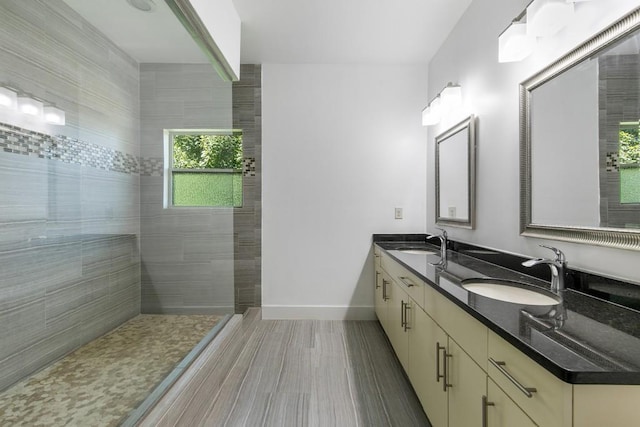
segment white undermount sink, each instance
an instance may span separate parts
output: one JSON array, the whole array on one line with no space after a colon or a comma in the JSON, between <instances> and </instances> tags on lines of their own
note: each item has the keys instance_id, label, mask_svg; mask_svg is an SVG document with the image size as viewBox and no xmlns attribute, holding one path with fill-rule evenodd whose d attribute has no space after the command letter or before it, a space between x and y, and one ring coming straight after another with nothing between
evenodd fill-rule
<instances>
[{"instance_id":1,"label":"white undermount sink","mask_svg":"<svg viewBox=\"0 0 640 427\"><path fill-rule=\"evenodd\" d=\"M528 305L545 306L556 305L561 302L561 298L557 295L545 289L523 283L506 280L486 278L480 278L478 279L467 279L462 281L462 287L471 292L489 298L512 303Z\"/></svg>"},{"instance_id":2,"label":"white undermount sink","mask_svg":"<svg viewBox=\"0 0 640 427\"><path fill-rule=\"evenodd\" d=\"M402 253L409 254L423 255L436 254L436 251L424 248L398 248L396 250Z\"/></svg>"}]
</instances>

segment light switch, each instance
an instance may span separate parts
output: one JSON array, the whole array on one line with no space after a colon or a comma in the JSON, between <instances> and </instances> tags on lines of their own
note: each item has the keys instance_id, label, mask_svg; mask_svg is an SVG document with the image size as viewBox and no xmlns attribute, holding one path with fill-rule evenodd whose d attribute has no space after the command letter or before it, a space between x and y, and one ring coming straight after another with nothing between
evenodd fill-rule
<instances>
[{"instance_id":1,"label":"light switch","mask_svg":"<svg viewBox=\"0 0 640 427\"><path fill-rule=\"evenodd\" d=\"M402 219L403 217L403 209L401 208L395 208L395 219Z\"/></svg>"},{"instance_id":2,"label":"light switch","mask_svg":"<svg viewBox=\"0 0 640 427\"><path fill-rule=\"evenodd\" d=\"M451 218L456 218L456 207L449 207L448 210L448 217Z\"/></svg>"}]
</instances>

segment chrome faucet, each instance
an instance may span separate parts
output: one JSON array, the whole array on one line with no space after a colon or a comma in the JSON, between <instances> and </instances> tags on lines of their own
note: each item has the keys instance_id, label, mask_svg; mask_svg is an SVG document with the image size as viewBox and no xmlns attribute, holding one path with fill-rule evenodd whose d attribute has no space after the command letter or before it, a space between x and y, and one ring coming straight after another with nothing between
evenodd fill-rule
<instances>
[{"instance_id":1,"label":"chrome faucet","mask_svg":"<svg viewBox=\"0 0 640 427\"><path fill-rule=\"evenodd\" d=\"M555 253L556 257L554 260L541 258L527 260L521 264L524 266L529 267L542 264L547 264L551 271L551 291L559 295L565 289L564 278L567 265L566 259L562 251L553 247L542 245L538 245L551 250Z\"/></svg>"},{"instance_id":2,"label":"chrome faucet","mask_svg":"<svg viewBox=\"0 0 640 427\"><path fill-rule=\"evenodd\" d=\"M446 230L439 228L437 229L442 231L442 233L438 235L429 235L425 238L428 240L435 237L439 238L440 242L440 260L436 263L429 263L430 265L435 266L446 266L447 260L447 246L448 238Z\"/></svg>"}]
</instances>

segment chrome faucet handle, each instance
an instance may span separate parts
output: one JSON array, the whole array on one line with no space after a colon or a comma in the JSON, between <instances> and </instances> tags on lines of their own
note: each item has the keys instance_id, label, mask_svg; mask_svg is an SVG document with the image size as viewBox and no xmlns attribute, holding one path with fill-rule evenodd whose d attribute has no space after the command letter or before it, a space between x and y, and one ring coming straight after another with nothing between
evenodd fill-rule
<instances>
[{"instance_id":1,"label":"chrome faucet handle","mask_svg":"<svg viewBox=\"0 0 640 427\"><path fill-rule=\"evenodd\" d=\"M554 247L543 245L542 244L538 246L554 251L553 252L555 253L556 257L555 261L561 263L565 263L566 259L564 253L560 250Z\"/></svg>"},{"instance_id":2,"label":"chrome faucet handle","mask_svg":"<svg viewBox=\"0 0 640 427\"><path fill-rule=\"evenodd\" d=\"M442 228L436 227L436 229L440 230L442 232L442 236L446 239L448 239L447 231L446 230Z\"/></svg>"},{"instance_id":3,"label":"chrome faucet handle","mask_svg":"<svg viewBox=\"0 0 640 427\"><path fill-rule=\"evenodd\" d=\"M446 240L448 240L448 236L446 230L442 229L443 228L436 227L436 229L441 231L442 233L438 235L439 234L428 234L425 239L429 239L437 237L439 238L443 238Z\"/></svg>"}]
</instances>

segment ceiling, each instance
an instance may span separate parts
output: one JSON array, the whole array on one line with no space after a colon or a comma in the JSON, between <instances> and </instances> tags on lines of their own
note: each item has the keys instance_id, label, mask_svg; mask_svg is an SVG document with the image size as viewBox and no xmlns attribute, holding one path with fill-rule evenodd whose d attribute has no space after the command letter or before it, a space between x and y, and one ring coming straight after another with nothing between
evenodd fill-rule
<instances>
[{"instance_id":1,"label":"ceiling","mask_svg":"<svg viewBox=\"0 0 640 427\"><path fill-rule=\"evenodd\" d=\"M428 63L472 0L233 0L242 22L241 63L346 63L371 64ZM155 0L157 9L149 14L134 9L124 0L63 0L139 62L190 63L207 62L206 58L163 1Z\"/></svg>"},{"instance_id":2,"label":"ceiling","mask_svg":"<svg viewBox=\"0 0 640 427\"><path fill-rule=\"evenodd\" d=\"M241 0L233 0L242 22L241 63L361 63L365 64L404 63L428 63L472 0Z\"/></svg>"}]
</instances>

